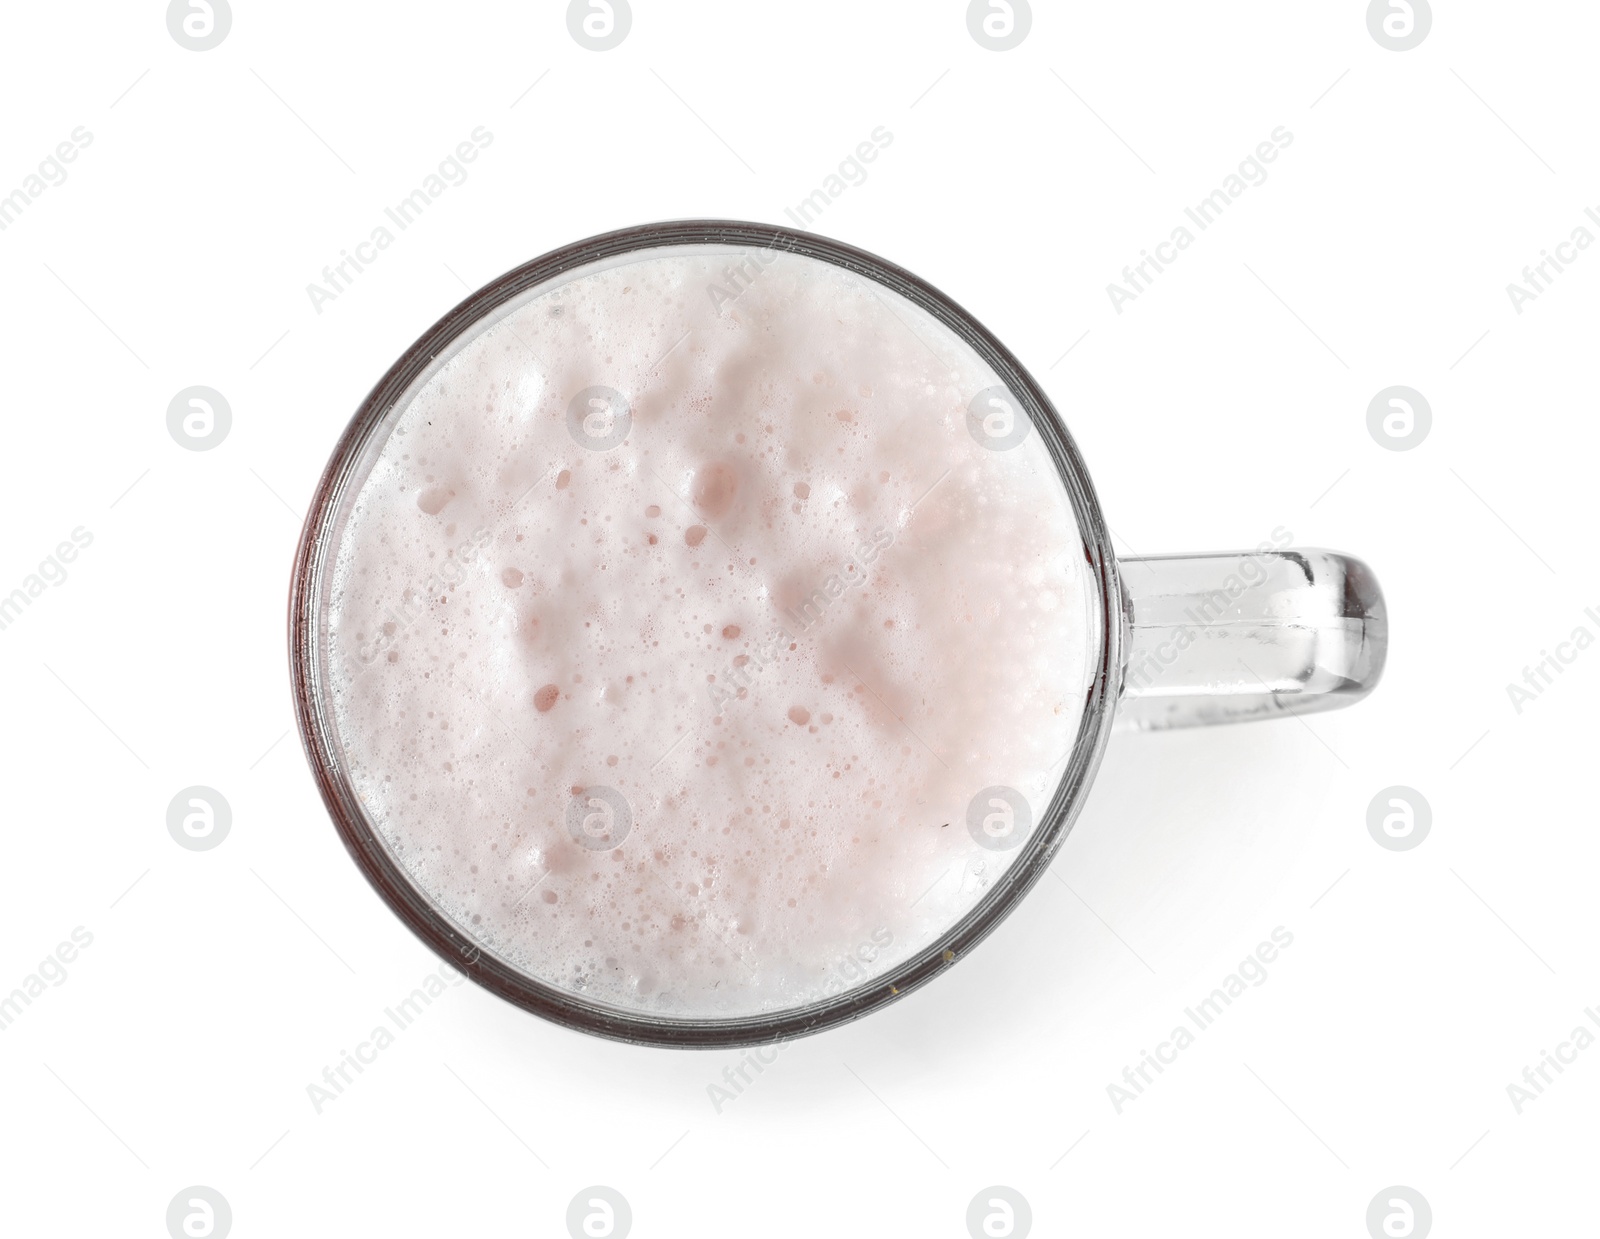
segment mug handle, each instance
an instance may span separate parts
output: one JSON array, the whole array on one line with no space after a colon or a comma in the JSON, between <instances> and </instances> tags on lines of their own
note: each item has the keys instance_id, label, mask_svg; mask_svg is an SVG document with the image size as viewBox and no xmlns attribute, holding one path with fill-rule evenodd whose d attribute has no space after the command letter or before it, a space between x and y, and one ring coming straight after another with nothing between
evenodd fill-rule
<instances>
[{"instance_id":1,"label":"mug handle","mask_svg":"<svg viewBox=\"0 0 1600 1239\"><path fill-rule=\"evenodd\" d=\"M1384 597L1372 570L1360 559L1326 550L1261 550L1248 552L1122 558L1118 561L1126 655L1116 721L1119 726L1150 730L1213 724L1324 711L1355 703L1372 691L1382 676L1388 646Z\"/></svg>"}]
</instances>

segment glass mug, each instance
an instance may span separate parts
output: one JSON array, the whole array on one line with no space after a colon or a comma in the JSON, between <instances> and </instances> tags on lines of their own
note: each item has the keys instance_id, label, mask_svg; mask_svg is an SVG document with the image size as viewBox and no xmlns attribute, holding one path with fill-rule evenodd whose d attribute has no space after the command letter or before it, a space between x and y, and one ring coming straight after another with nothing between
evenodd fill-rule
<instances>
[{"instance_id":1,"label":"glass mug","mask_svg":"<svg viewBox=\"0 0 1600 1239\"><path fill-rule=\"evenodd\" d=\"M821 237L749 222L687 221L639 226L581 241L516 268L467 298L420 338L375 386L338 443L314 497L296 557L290 604L291 671L300 736L325 803L349 853L389 907L427 944L501 998L574 1029L639 1044L718 1048L781 1040L842 1024L907 994L966 956L1044 874L1078 814L1113 726L1154 729L1273 717L1350 705L1376 687L1388 644L1383 597L1369 568L1349 556L1276 544L1233 553L1118 560L1083 462L1059 415L1021 363L970 314L919 278L871 254ZM720 530L715 519L742 470L756 479L842 456L848 450L923 461L911 490L886 468L833 495L860 533L824 589L783 596L783 543L772 570L722 538L757 542L812 501L800 482ZM560 611L601 587L613 611L684 646L632 663L654 700L598 655L564 683L522 683L523 668L567 653L543 637L522 588L544 570L547 609L588 649L611 649L627 625ZM792 825L748 806L718 832L707 805L749 776L717 755L731 741L757 773L779 755L827 809ZM720 634L748 653L725 658L712 624L682 626L686 590L729 590L767 608L775 639L763 648L731 623ZM897 665L938 683L998 682L1005 692L897 710L873 685ZM790 436L759 451L739 432L733 465L684 463L677 440L710 433L733 415ZM822 666L840 716L781 709L775 686ZM575 573L575 548L605 541L663 574L608 559ZM598 754L659 724L660 760ZM868 623L896 588L919 609L916 624ZM842 754L858 741L875 761L811 769L805 746ZM1011 550L940 554L976 530ZM1017 764L1054 737L1068 739L1057 760ZM851 811L826 796L849 782L867 804ZM825 401L885 409L880 423L840 407L829 422ZM674 500L698 523L670 537ZM1024 770L1031 794L987 772Z\"/></svg>"}]
</instances>

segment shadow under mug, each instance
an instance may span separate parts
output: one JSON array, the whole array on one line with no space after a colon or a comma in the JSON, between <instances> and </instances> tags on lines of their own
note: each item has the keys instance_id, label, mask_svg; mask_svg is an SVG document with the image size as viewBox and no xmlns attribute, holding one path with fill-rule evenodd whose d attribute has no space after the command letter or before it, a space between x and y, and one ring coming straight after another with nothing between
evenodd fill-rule
<instances>
[{"instance_id":1,"label":"shadow under mug","mask_svg":"<svg viewBox=\"0 0 1600 1239\"><path fill-rule=\"evenodd\" d=\"M579 241L510 271L462 301L410 347L368 395L337 445L313 499L295 559L289 617L291 673L299 733L323 798L347 849L378 893L414 933L479 984L530 1012L580 1031L637 1044L710 1048L783 1041L848 1022L913 991L965 956L1011 911L1050 865L1080 810L1113 726L1155 729L1247 720L1330 709L1355 702L1376 687L1388 645L1385 607L1376 579L1364 563L1347 555L1264 544L1252 551L1117 559L1092 484L1074 442L1042 389L1009 350L962 307L915 275L858 248L790 229L735 221L689 220L637 226ZM1069 498L1098 597L1091 676L1078 735L1053 795L1019 854L983 898L931 945L851 990L774 1014L711 1020L638 1013L600 1003L536 979L493 955L437 909L393 857L364 812L339 751L326 694L327 598L339 517L363 479L359 465L398 401L451 343L508 302L581 267L646 249L715 245L792 254L837 265L898 294L945 326L989 366L1019 403L1046 448Z\"/></svg>"}]
</instances>

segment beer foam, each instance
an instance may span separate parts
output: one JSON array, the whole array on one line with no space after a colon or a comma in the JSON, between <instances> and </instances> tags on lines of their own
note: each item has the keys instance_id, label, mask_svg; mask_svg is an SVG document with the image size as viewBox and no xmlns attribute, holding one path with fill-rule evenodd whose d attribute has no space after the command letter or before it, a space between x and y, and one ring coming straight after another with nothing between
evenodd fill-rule
<instances>
[{"instance_id":1,"label":"beer foam","mask_svg":"<svg viewBox=\"0 0 1600 1239\"><path fill-rule=\"evenodd\" d=\"M384 846L436 908L485 950L543 983L605 1006L671 1020L775 1014L860 985L937 941L996 882L1045 811L1076 738L1099 640L1097 598L1068 496L1036 431L1005 451L979 439L1012 432L1001 382L974 351L927 313L875 281L812 257L728 246L669 246L591 264L535 288L465 330L400 399L360 463L366 471L338 529L326 602L326 700L347 774Z\"/></svg>"}]
</instances>

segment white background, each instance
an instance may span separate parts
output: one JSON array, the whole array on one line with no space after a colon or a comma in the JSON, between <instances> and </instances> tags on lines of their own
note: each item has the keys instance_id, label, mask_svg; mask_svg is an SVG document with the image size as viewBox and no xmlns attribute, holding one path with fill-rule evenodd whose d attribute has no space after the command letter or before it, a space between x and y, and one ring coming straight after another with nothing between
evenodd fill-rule
<instances>
[{"instance_id":1,"label":"white background","mask_svg":"<svg viewBox=\"0 0 1600 1239\"><path fill-rule=\"evenodd\" d=\"M559 4L236 4L232 32L215 51L183 50L146 3L8 8L0 88L0 194L11 192L78 125L93 144L0 235L0 328L7 383L0 594L15 588L79 525L94 542L0 637L8 822L0 994L82 925L95 941L0 1037L0 1209L17 1235L161 1235L174 1192L209 1184L232 1203L234 1235L561 1235L574 1192L605 1183L631 1201L636 1236L963 1236L973 1194L1001 1183L1027 1196L1036 1234L1365 1236L1368 1201L1394 1183L1425 1195L1439 1236L1571 1233L1591 1217L1600 1048L1586 1052L1518 1115L1505 1089L1600 1004L1593 707L1600 650L1588 650L1519 715L1505 689L1600 606L1594 551L1596 250L1517 315L1505 286L1600 207L1595 5L1441 3L1422 46L1397 54L1368 35L1364 4L1042 4L1021 47L996 54L969 36L962 3L635 3L631 35L604 54L577 46ZM1389 671L1373 698L1337 715L1114 740L1055 874L950 975L860 1023L797 1043L719 1115L706 1092L738 1054L638 1050L563 1031L466 984L452 990L319 1117L305 1089L437 964L367 887L332 830L291 729L284 605L299 520L337 436L370 386L407 345L470 289L546 250L616 226L693 215L778 222L880 124L894 142L814 226L913 269L976 313L1042 381L1076 437L1127 552L1248 548L1285 525L1299 544L1356 552L1377 570L1393 616ZM347 291L316 314L304 289L479 125L495 139L476 164ZM1116 314L1105 289L1279 125L1295 137L1273 166L1145 295ZM1295 939L1253 988L1120 1115L1105 1090L1277 925ZM1414 786L1433 805L1433 832L1414 851L1388 852L1366 832L1367 803L1391 784ZM166 804L191 783L221 790L235 818L220 848L190 853L166 833ZM190 453L167 434L167 402L193 383L221 390L235 419L220 448ZM1393 383L1425 393L1435 420L1420 448L1387 451L1366 430L1368 400Z\"/></svg>"}]
</instances>

